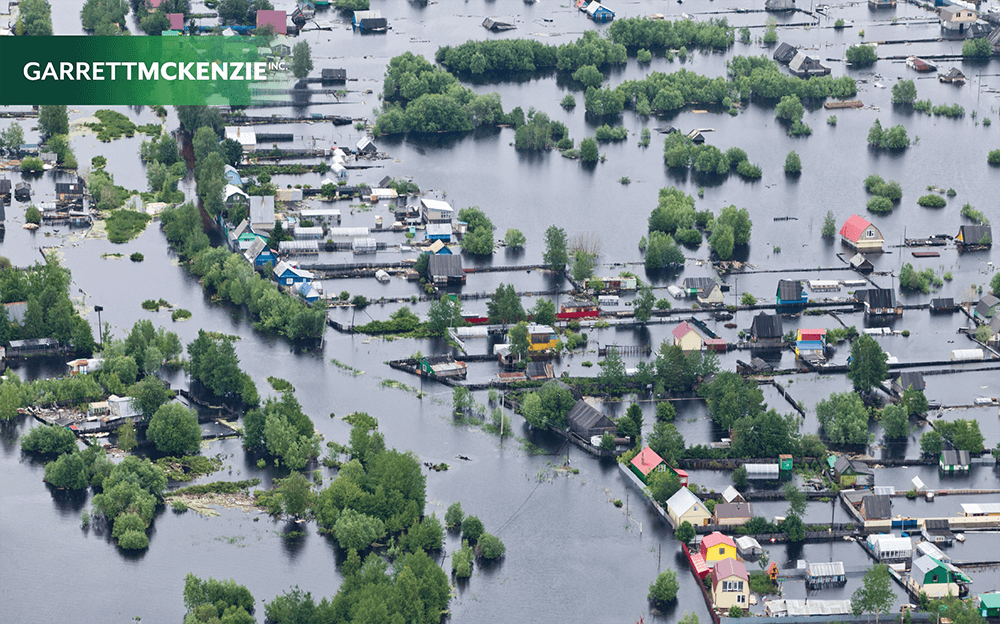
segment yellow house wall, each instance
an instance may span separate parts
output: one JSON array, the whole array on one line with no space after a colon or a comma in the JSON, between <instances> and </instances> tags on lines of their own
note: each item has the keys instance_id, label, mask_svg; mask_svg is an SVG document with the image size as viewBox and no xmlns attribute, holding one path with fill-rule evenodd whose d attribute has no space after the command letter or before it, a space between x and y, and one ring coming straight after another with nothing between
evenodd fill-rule
<instances>
[{"instance_id":1,"label":"yellow house wall","mask_svg":"<svg viewBox=\"0 0 1000 624\"><path fill-rule=\"evenodd\" d=\"M721 580L713 589L713 602L716 609L720 609L728 611L729 608L735 605L745 608L749 608L748 596L749 590L747 581L734 576ZM743 592L722 592L723 583L722 580L743 580ZM737 596L744 595L743 603L737 602Z\"/></svg>"},{"instance_id":2,"label":"yellow house wall","mask_svg":"<svg viewBox=\"0 0 1000 624\"><path fill-rule=\"evenodd\" d=\"M737 559L737 553L735 548L727 544L720 544L708 549L706 553L706 563L714 562L726 559ZM724 550L723 555L719 553L720 548Z\"/></svg>"},{"instance_id":3,"label":"yellow house wall","mask_svg":"<svg viewBox=\"0 0 1000 624\"><path fill-rule=\"evenodd\" d=\"M675 340L675 344L681 347L682 351L700 351L702 348L702 339L694 332L689 332L679 340Z\"/></svg>"}]
</instances>

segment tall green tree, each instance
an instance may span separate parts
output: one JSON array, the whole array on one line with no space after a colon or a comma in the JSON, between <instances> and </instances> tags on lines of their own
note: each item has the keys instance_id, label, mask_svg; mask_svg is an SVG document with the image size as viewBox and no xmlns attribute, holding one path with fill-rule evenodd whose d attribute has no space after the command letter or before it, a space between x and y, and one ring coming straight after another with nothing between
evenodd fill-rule
<instances>
[{"instance_id":1,"label":"tall green tree","mask_svg":"<svg viewBox=\"0 0 1000 624\"><path fill-rule=\"evenodd\" d=\"M846 444L855 445L868 443L868 429L869 413L863 402L857 393L853 392L833 393L829 398L816 404L817 417L829 440L836 444Z\"/></svg>"},{"instance_id":2,"label":"tall green tree","mask_svg":"<svg viewBox=\"0 0 1000 624\"><path fill-rule=\"evenodd\" d=\"M877 564L869 569L864 576L862 586L857 589L852 596L851 602L853 612L856 616L865 613L874 613L876 624L878 624L880 614L889 612L895 602L896 597L892 587L892 583L887 565L883 564Z\"/></svg>"},{"instance_id":3,"label":"tall green tree","mask_svg":"<svg viewBox=\"0 0 1000 624\"><path fill-rule=\"evenodd\" d=\"M673 423L665 422L660 421L654 424L653 430L649 437L648 442L650 448L656 452L662 458L670 464L681 457L685 448L685 440Z\"/></svg>"},{"instance_id":4,"label":"tall green tree","mask_svg":"<svg viewBox=\"0 0 1000 624\"><path fill-rule=\"evenodd\" d=\"M40 133L44 139L56 135L69 133L69 125L68 114L66 105L41 105L39 108L39 117L38 128ZM21 2L22 11L23 11L25 2ZM45 1L43 0L32 0L35 1Z\"/></svg>"},{"instance_id":5,"label":"tall green tree","mask_svg":"<svg viewBox=\"0 0 1000 624\"><path fill-rule=\"evenodd\" d=\"M565 268L569 260L566 234L563 229L553 225L548 228L545 233L546 250L543 256L543 263L549 266L552 270L561 271Z\"/></svg>"},{"instance_id":6,"label":"tall green tree","mask_svg":"<svg viewBox=\"0 0 1000 624\"><path fill-rule=\"evenodd\" d=\"M639 289L633 306L635 319L644 325L652 316L652 312L656 302L656 298L652 290L652 286L646 285Z\"/></svg>"},{"instance_id":7,"label":"tall green tree","mask_svg":"<svg viewBox=\"0 0 1000 624\"><path fill-rule=\"evenodd\" d=\"M887 378L888 371L887 356L876 341L868 335L860 335L851 345L851 360L847 376L852 382L856 391L861 392L868 392Z\"/></svg>"},{"instance_id":8,"label":"tall green tree","mask_svg":"<svg viewBox=\"0 0 1000 624\"><path fill-rule=\"evenodd\" d=\"M191 410L178 403L172 403L161 406L150 421L146 434L147 438L152 441L159 451L172 454L184 454L197 452L200 446L201 438L201 433L196 414Z\"/></svg>"},{"instance_id":9,"label":"tall green tree","mask_svg":"<svg viewBox=\"0 0 1000 624\"><path fill-rule=\"evenodd\" d=\"M516 323L526 318L523 307L513 285L500 284L487 304L488 319L491 324L503 324Z\"/></svg>"},{"instance_id":10,"label":"tall green tree","mask_svg":"<svg viewBox=\"0 0 1000 624\"><path fill-rule=\"evenodd\" d=\"M543 325L554 325L556 321L556 311L554 301L545 297L539 297L536 302L535 306L532 307L530 311L535 323Z\"/></svg>"},{"instance_id":11,"label":"tall green tree","mask_svg":"<svg viewBox=\"0 0 1000 624\"><path fill-rule=\"evenodd\" d=\"M530 345L526 321L520 321L510 328L508 333L511 346L511 353L519 361L525 357L530 352Z\"/></svg>"},{"instance_id":12,"label":"tall green tree","mask_svg":"<svg viewBox=\"0 0 1000 624\"><path fill-rule=\"evenodd\" d=\"M651 583L649 591L649 598L660 604L664 604L675 600L680 587L674 570L668 570L659 574L655 580Z\"/></svg>"},{"instance_id":13,"label":"tall green tree","mask_svg":"<svg viewBox=\"0 0 1000 624\"><path fill-rule=\"evenodd\" d=\"M311 55L311 48L308 42L301 41L294 46L292 51L293 55L291 70L294 77L300 80L308 76L314 67Z\"/></svg>"},{"instance_id":14,"label":"tall green tree","mask_svg":"<svg viewBox=\"0 0 1000 624\"><path fill-rule=\"evenodd\" d=\"M742 376L730 371L724 371L719 373L711 383L700 388L699 393L707 399L709 410L713 420L716 424L724 429L730 429L738 419L749 416L755 417L764 411L763 393L752 380L744 380Z\"/></svg>"},{"instance_id":15,"label":"tall green tree","mask_svg":"<svg viewBox=\"0 0 1000 624\"><path fill-rule=\"evenodd\" d=\"M903 404L895 405L890 404L883 409L881 415L881 422L885 436L888 438L903 438L907 436L909 432L909 423L907 409Z\"/></svg>"},{"instance_id":16,"label":"tall green tree","mask_svg":"<svg viewBox=\"0 0 1000 624\"><path fill-rule=\"evenodd\" d=\"M627 379L624 363L617 349L613 346L608 349L605 359L599 362L600 370L599 381L606 391L612 394L619 394L624 391Z\"/></svg>"}]
</instances>

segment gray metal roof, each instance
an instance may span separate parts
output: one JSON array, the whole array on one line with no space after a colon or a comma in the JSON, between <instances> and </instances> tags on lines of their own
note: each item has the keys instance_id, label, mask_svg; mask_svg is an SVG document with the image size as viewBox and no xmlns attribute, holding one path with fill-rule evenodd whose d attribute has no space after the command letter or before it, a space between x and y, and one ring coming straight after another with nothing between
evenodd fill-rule
<instances>
[{"instance_id":1,"label":"gray metal roof","mask_svg":"<svg viewBox=\"0 0 1000 624\"><path fill-rule=\"evenodd\" d=\"M778 296L783 301L800 301L803 291L802 282L798 280L779 280L778 285Z\"/></svg>"},{"instance_id":2,"label":"gray metal roof","mask_svg":"<svg viewBox=\"0 0 1000 624\"><path fill-rule=\"evenodd\" d=\"M968 466L970 463L970 453L966 450L946 450L942 452L941 459L941 463L946 466L957 465Z\"/></svg>"},{"instance_id":3,"label":"gray metal roof","mask_svg":"<svg viewBox=\"0 0 1000 624\"><path fill-rule=\"evenodd\" d=\"M244 256L250 261L252 262L268 247L265 239L257 237L251 243L247 250L244 252Z\"/></svg>"},{"instance_id":4,"label":"gray metal roof","mask_svg":"<svg viewBox=\"0 0 1000 624\"><path fill-rule=\"evenodd\" d=\"M818 562L808 564L806 574L809 577L828 577L845 576L845 571L843 562Z\"/></svg>"},{"instance_id":5,"label":"gray metal roof","mask_svg":"<svg viewBox=\"0 0 1000 624\"><path fill-rule=\"evenodd\" d=\"M572 407L566 416L567 424L571 429L581 435L593 429L612 428L616 427L615 423L601 412L580 398Z\"/></svg>"},{"instance_id":6,"label":"gray metal roof","mask_svg":"<svg viewBox=\"0 0 1000 624\"><path fill-rule=\"evenodd\" d=\"M431 277L439 276L440 277L460 277L464 275L460 256L456 255L449 255L431 255L429 259L427 271Z\"/></svg>"},{"instance_id":7,"label":"gray metal roof","mask_svg":"<svg viewBox=\"0 0 1000 624\"><path fill-rule=\"evenodd\" d=\"M987 294L982 297L977 304L976 309L977 314L982 317L989 317L989 310L998 304L1000 304L1000 299L990 294Z\"/></svg>"},{"instance_id":8,"label":"gray metal roof","mask_svg":"<svg viewBox=\"0 0 1000 624\"><path fill-rule=\"evenodd\" d=\"M787 43L781 42L771 57L777 62L787 64L795 56L797 49Z\"/></svg>"},{"instance_id":9,"label":"gray metal roof","mask_svg":"<svg viewBox=\"0 0 1000 624\"><path fill-rule=\"evenodd\" d=\"M908 389L911 385L916 390L925 390L925 382L922 372L907 371L900 374L896 381L897 384L904 390Z\"/></svg>"},{"instance_id":10,"label":"gray metal roof","mask_svg":"<svg viewBox=\"0 0 1000 624\"><path fill-rule=\"evenodd\" d=\"M862 504L865 518L869 520L882 520L891 517L891 498L887 495L869 495L862 498Z\"/></svg>"},{"instance_id":11,"label":"gray metal roof","mask_svg":"<svg viewBox=\"0 0 1000 624\"><path fill-rule=\"evenodd\" d=\"M959 233L962 237L964 244L969 245L977 244L982 238L987 237L991 238L991 227L988 225L962 225L960 228Z\"/></svg>"},{"instance_id":12,"label":"gray metal roof","mask_svg":"<svg viewBox=\"0 0 1000 624\"><path fill-rule=\"evenodd\" d=\"M249 203L249 219L252 224L273 224L275 221L275 200L274 196L251 196Z\"/></svg>"},{"instance_id":13,"label":"gray metal roof","mask_svg":"<svg viewBox=\"0 0 1000 624\"><path fill-rule=\"evenodd\" d=\"M721 519L726 519L753 518L753 507L751 503L743 503L723 503L717 504L714 511L716 518Z\"/></svg>"},{"instance_id":14,"label":"gray metal roof","mask_svg":"<svg viewBox=\"0 0 1000 624\"><path fill-rule=\"evenodd\" d=\"M673 511L675 515L680 516L687 512L696 505L703 505L702 501L696 496L686 487L681 487L667 502L667 509Z\"/></svg>"},{"instance_id":15,"label":"gray metal roof","mask_svg":"<svg viewBox=\"0 0 1000 624\"><path fill-rule=\"evenodd\" d=\"M781 316L763 313L759 313L754 317L751 327L751 334L759 339L764 338L781 338L783 335L783 328Z\"/></svg>"}]
</instances>

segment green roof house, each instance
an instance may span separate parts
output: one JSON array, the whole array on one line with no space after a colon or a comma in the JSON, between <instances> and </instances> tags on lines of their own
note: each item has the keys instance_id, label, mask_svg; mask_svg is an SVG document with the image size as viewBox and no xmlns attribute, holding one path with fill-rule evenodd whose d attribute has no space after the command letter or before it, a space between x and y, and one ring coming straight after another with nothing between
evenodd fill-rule
<instances>
[{"instance_id":1,"label":"green roof house","mask_svg":"<svg viewBox=\"0 0 1000 624\"><path fill-rule=\"evenodd\" d=\"M960 597L968 590L965 584L971 583L971 579L951 563L943 562L928 555L924 555L913 562L910 575L912 581L920 591L926 593L928 597L935 598L949 595L956 595Z\"/></svg>"},{"instance_id":2,"label":"green roof house","mask_svg":"<svg viewBox=\"0 0 1000 624\"><path fill-rule=\"evenodd\" d=\"M979 609L982 617L1000 617L1000 593L979 594Z\"/></svg>"}]
</instances>

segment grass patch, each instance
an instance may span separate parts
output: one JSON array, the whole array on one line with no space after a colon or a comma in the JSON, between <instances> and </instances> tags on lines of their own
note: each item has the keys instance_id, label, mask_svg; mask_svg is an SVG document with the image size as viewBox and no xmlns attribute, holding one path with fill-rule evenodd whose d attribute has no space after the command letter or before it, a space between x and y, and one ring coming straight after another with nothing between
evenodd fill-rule
<instances>
[{"instance_id":1,"label":"grass patch","mask_svg":"<svg viewBox=\"0 0 1000 624\"><path fill-rule=\"evenodd\" d=\"M97 139L105 143L123 136L128 137L134 136L137 126L126 116L118 112L107 109L97 110L95 115L101 122L84 124L88 127L97 132ZM157 126L157 135L159 132L159 126Z\"/></svg>"},{"instance_id":2,"label":"grass patch","mask_svg":"<svg viewBox=\"0 0 1000 624\"><path fill-rule=\"evenodd\" d=\"M127 242L141 233L151 219L150 215L131 210L123 209L112 212L105 220L108 239L110 242L119 244Z\"/></svg>"},{"instance_id":3,"label":"grass patch","mask_svg":"<svg viewBox=\"0 0 1000 624\"><path fill-rule=\"evenodd\" d=\"M268 375L267 380L274 390L279 392L294 391L294 386L289 381Z\"/></svg>"},{"instance_id":4,"label":"grass patch","mask_svg":"<svg viewBox=\"0 0 1000 624\"><path fill-rule=\"evenodd\" d=\"M185 309L177 309L172 312L171 317L172 321L185 320L191 318L192 314L191 312Z\"/></svg>"},{"instance_id":5,"label":"grass patch","mask_svg":"<svg viewBox=\"0 0 1000 624\"><path fill-rule=\"evenodd\" d=\"M363 374L365 372L344 363L334 358L332 358L330 362L340 369L348 372L352 373L355 377Z\"/></svg>"},{"instance_id":6,"label":"grass patch","mask_svg":"<svg viewBox=\"0 0 1000 624\"><path fill-rule=\"evenodd\" d=\"M210 458L199 455L180 457L165 457L158 460L154 463L163 469L168 479L175 481L190 481L199 476L212 473L221 469L223 462L217 457Z\"/></svg>"},{"instance_id":7,"label":"grass patch","mask_svg":"<svg viewBox=\"0 0 1000 624\"><path fill-rule=\"evenodd\" d=\"M259 478L236 481L218 481L206 484L201 484L178 489L163 494L165 498L183 495L197 495L213 493L229 494L233 494L249 490L249 488L257 486L261 482Z\"/></svg>"},{"instance_id":8,"label":"grass patch","mask_svg":"<svg viewBox=\"0 0 1000 624\"><path fill-rule=\"evenodd\" d=\"M150 299L142 302L142 308L149 311L159 311L160 308L172 308L173 306L162 298L158 300L159 301Z\"/></svg>"},{"instance_id":9,"label":"grass patch","mask_svg":"<svg viewBox=\"0 0 1000 624\"><path fill-rule=\"evenodd\" d=\"M426 394L418 389L393 379L385 379L380 382L380 386L384 388L393 388L414 394L419 398L421 398Z\"/></svg>"},{"instance_id":10,"label":"grass patch","mask_svg":"<svg viewBox=\"0 0 1000 624\"><path fill-rule=\"evenodd\" d=\"M101 258L108 259L121 259L124 255L120 253L103 253L105 254L101 254Z\"/></svg>"},{"instance_id":11,"label":"grass patch","mask_svg":"<svg viewBox=\"0 0 1000 624\"><path fill-rule=\"evenodd\" d=\"M158 137L162 130L162 126L159 124L147 124L136 127L137 131L144 134L154 137Z\"/></svg>"}]
</instances>

